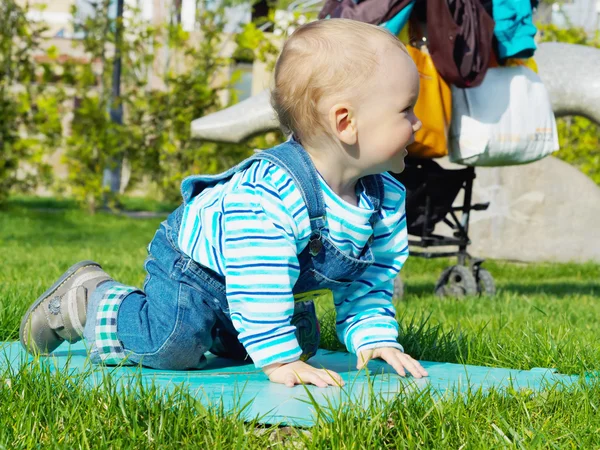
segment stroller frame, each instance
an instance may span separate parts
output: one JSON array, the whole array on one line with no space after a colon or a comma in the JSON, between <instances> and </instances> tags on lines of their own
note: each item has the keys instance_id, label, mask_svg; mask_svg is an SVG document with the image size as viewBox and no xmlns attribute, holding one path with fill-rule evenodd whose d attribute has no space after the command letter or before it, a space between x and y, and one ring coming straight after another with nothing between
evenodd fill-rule
<instances>
[{"instance_id":1,"label":"stroller frame","mask_svg":"<svg viewBox=\"0 0 600 450\"><path fill-rule=\"evenodd\" d=\"M489 207L489 203L472 203L473 183L476 177L474 166L458 169L445 169L432 160L406 158L405 172L393 176L406 186L406 206L408 234L414 238L408 240L409 246L421 248L425 251L411 251L411 255L431 259L457 256L457 264L444 270L435 287L435 293L441 297L449 296L460 297L479 294L495 295L494 281L490 273L481 267L484 259L472 257L466 249L471 242L469 236L469 219L472 211L483 211ZM453 231L452 236L446 236L434 233L434 228L437 223L444 223ZM427 248L457 246L456 251L428 251ZM400 297L404 290L401 280L396 279L395 295ZM454 206L455 200L461 190L465 192L462 205Z\"/></svg>"},{"instance_id":2,"label":"stroller frame","mask_svg":"<svg viewBox=\"0 0 600 450\"><path fill-rule=\"evenodd\" d=\"M412 255L427 258L436 258L457 256L459 265L465 265L475 261L474 264L481 264L482 260L472 258L467 251L467 247L471 242L468 235L470 215L471 211L481 211L485 210L489 207L489 203L484 203L472 204L472 199L473 181L476 177L474 167L469 167L464 170L472 174L465 182L463 187L464 191L464 196L463 205L459 206L452 206L447 215L441 220L454 231L453 237L439 235L432 233L423 233L419 236L420 240L409 239L409 245L423 248L449 246L457 245L458 251L440 252L411 252ZM425 205L425 224L424 229L429 228L432 212L432 204L431 196L427 195ZM461 213L460 220L455 213L460 211Z\"/></svg>"}]
</instances>

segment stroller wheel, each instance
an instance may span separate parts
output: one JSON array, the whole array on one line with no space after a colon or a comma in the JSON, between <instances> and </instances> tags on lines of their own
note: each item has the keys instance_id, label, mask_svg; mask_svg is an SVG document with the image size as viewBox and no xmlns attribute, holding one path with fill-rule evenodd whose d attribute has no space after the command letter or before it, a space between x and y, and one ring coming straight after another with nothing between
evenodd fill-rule
<instances>
[{"instance_id":1,"label":"stroller wheel","mask_svg":"<svg viewBox=\"0 0 600 450\"><path fill-rule=\"evenodd\" d=\"M394 280L393 298L396 299L402 299L404 295L404 284L402 279L400 275L398 275Z\"/></svg>"},{"instance_id":2,"label":"stroller wheel","mask_svg":"<svg viewBox=\"0 0 600 450\"><path fill-rule=\"evenodd\" d=\"M435 289L435 294L439 297L451 297L460 298L468 296L472 296L477 294L477 284L475 278L471 272L466 266L457 265L446 268L438 280Z\"/></svg>"},{"instance_id":3,"label":"stroller wheel","mask_svg":"<svg viewBox=\"0 0 600 450\"><path fill-rule=\"evenodd\" d=\"M477 290L480 295L490 296L494 296L496 293L496 289L494 280L490 272L484 269L479 268L475 270L475 276L477 284Z\"/></svg>"}]
</instances>

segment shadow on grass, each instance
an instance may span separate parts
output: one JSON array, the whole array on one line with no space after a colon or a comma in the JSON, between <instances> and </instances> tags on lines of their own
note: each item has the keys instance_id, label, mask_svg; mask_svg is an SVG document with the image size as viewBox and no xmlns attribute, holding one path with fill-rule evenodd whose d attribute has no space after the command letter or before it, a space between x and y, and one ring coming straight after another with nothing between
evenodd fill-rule
<instances>
[{"instance_id":1,"label":"shadow on grass","mask_svg":"<svg viewBox=\"0 0 600 450\"><path fill-rule=\"evenodd\" d=\"M116 245L130 238L134 241L140 239L141 245L146 245L149 241L163 217L150 217L133 223L131 219L121 214L117 215L100 212L94 215L90 215L76 208L71 208L69 202L62 202L50 199L27 199L22 200L16 199L11 201L6 210L9 213L0 215L0 242L11 243L17 243L26 242L28 246L44 245L65 246ZM49 205L53 207L49 210L43 209L41 205ZM140 236L146 236L148 239L141 239Z\"/></svg>"},{"instance_id":2,"label":"shadow on grass","mask_svg":"<svg viewBox=\"0 0 600 450\"><path fill-rule=\"evenodd\" d=\"M419 297L430 296L434 294L435 282L415 282L405 281L405 296L413 297L414 296Z\"/></svg>"},{"instance_id":3,"label":"shadow on grass","mask_svg":"<svg viewBox=\"0 0 600 450\"><path fill-rule=\"evenodd\" d=\"M66 199L60 199L40 197L26 197L16 196L9 199L9 200L4 206L5 210L16 209L25 209L58 210L77 209L77 204L74 200Z\"/></svg>"},{"instance_id":4,"label":"shadow on grass","mask_svg":"<svg viewBox=\"0 0 600 450\"><path fill-rule=\"evenodd\" d=\"M49 197L14 196L9 199L7 203L2 207L4 211L28 209L39 212L52 213L58 213L65 210L80 210L86 212L85 208L81 208L74 199L60 199ZM128 197L121 197L115 210L108 210L114 213L139 212L150 212L168 214L175 210L181 204L176 202L161 201L148 198ZM101 207L98 212L102 211Z\"/></svg>"},{"instance_id":5,"label":"shadow on grass","mask_svg":"<svg viewBox=\"0 0 600 450\"><path fill-rule=\"evenodd\" d=\"M575 295L600 296L600 277L597 282L593 281L571 282L541 282L533 284L527 283L512 283L502 284L500 287L501 291L513 293L519 295L547 295L560 298L573 296Z\"/></svg>"},{"instance_id":6,"label":"shadow on grass","mask_svg":"<svg viewBox=\"0 0 600 450\"><path fill-rule=\"evenodd\" d=\"M524 283L520 283L514 282L497 284L497 291L501 293L508 293L518 295L545 295L562 298L579 295L592 296L596 296L600 297L600 276L597 281L585 281L577 282L567 281L547 282L541 281L534 284L532 282ZM434 295L435 282L412 282L408 281L405 285L405 297L422 297Z\"/></svg>"}]
</instances>

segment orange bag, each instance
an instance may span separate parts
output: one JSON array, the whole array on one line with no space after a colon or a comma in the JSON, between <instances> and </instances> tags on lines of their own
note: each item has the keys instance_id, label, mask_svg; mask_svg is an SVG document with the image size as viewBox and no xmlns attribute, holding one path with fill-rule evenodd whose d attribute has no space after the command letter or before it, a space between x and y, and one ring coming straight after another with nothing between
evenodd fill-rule
<instances>
[{"instance_id":1,"label":"orange bag","mask_svg":"<svg viewBox=\"0 0 600 450\"><path fill-rule=\"evenodd\" d=\"M411 45L406 45L407 49L418 69L420 78L420 87L418 100L415 107L415 113L422 123L421 129L415 133L415 142L406 148L410 156L421 158L438 158L448 155L448 130L450 125L452 108L452 98L451 89L438 73L431 57L426 51L422 51Z\"/></svg>"}]
</instances>

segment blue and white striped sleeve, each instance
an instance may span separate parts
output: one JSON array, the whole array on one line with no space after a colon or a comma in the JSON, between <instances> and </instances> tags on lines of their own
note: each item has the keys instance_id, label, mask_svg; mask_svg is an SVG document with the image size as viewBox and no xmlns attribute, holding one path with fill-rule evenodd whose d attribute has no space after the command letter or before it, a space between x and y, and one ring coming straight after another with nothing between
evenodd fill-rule
<instances>
[{"instance_id":1,"label":"blue and white striped sleeve","mask_svg":"<svg viewBox=\"0 0 600 450\"><path fill-rule=\"evenodd\" d=\"M299 275L300 270L297 254L297 240L298 228L283 198L284 194L268 177L242 183L226 195L223 201L224 247L226 288L232 322L239 333L238 338L258 368L274 363L286 363L298 360L301 354L301 349L295 336L295 327L290 324L294 309L292 289Z\"/></svg>"},{"instance_id":2,"label":"blue and white striped sleeve","mask_svg":"<svg viewBox=\"0 0 600 450\"><path fill-rule=\"evenodd\" d=\"M408 257L408 240L405 210L405 191L403 186L395 180L389 180L384 177L386 195L383 203L382 216L374 228L374 240L372 248L376 260L351 287L347 292L334 299L337 313L336 326L338 337L352 354L364 350L382 347L394 347L403 351L403 347L397 342L398 334L398 323L395 317L395 309L393 303L394 280Z\"/></svg>"}]
</instances>

